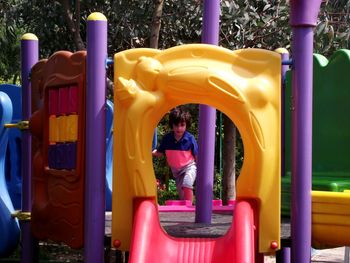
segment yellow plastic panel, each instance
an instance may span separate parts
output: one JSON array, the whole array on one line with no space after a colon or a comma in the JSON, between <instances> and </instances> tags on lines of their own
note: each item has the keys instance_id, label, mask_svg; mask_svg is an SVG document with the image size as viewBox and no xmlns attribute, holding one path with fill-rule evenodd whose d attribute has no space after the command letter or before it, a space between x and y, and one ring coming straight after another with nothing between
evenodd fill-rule
<instances>
[{"instance_id":1,"label":"yellow plastic panel","mask_svg":"<svg viewBox=\"0 0 350 263\"><path fill-rule=\"evenodd\" d=\"M68 137L67 128L67 117L65 116L61 116L57 118L57 121L59 133L59 137L58 142L66 142Z\"/></svg>"},{"instance_id":2,"label":"yellow plastic panel","mask_svg":"<svg viewBox=\"0 0 350 263\"><path fill-rule=\"evenodd\" d=\"M79 115L73 114L66 117L67 119L67 141L73 142L77 141L78 135L78 116Z\"/></svg>"},{"instance_id":3,"label":"yellow plastic panel","mask_svg":"<svg viewBox=\"0 0 350 263\"><path fill-rule=\"evenodd\" d=\"M312 243L314 248L327 248L345 246L350 246L350 193L340 192L312 191Z\"/></svg>"},{"instance_id":4,"label":"yellow plastic panel","mask_svg":"<svg viewBox=\"0 0 350 263\"><path fill-rule=\"evenodd\" d=\"M117 53L114 58L115 103L114 138L114 160L114 167L113 190L112 240L121 240L121 250L129 250L132 225L133 201L134 197L156 197L156 186L151 153L151 146L154 129L164 114L177 105L191 103L205 104L215 107L231 118L239 129L244 143L245 159L237 185L238 189L237 198L252 198L257 200L259 205L259 252L273 252L269 245L275 240L279 246L280 234L280 105L281 62L279 53L264 50L252 49L232 51L212 45L195 44L181 46L162 51L147 49L135 49Z\"/></svg>"},{"instance_id":5,"label":"yellow plastic panel","mask_svg":"<svg viewBox=\"0 0 350 263\"><path fill-rule=\"evenodd\" d=\"M58 142L59 140L59 136L58 125L56 116L50 116L49 119L49 142Z\"/></svg>"}]
</instances>

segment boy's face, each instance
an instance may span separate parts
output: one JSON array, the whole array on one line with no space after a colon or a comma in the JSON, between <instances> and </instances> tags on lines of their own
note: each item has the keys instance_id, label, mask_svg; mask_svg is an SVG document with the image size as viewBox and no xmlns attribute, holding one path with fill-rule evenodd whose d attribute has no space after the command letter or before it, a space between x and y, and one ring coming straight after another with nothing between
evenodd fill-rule
<instances>
[{"instance_id":1,"label":"boy's face","mask_svg":"<svg viewBox=\"0 0 350 263\"><path fill-rule=\"evenodd\" d=\"M186 122L181 122L177 124L173 124L173 129L174 133L177 138L181 138L186 130Z\"/></svg>"}]
</instances>

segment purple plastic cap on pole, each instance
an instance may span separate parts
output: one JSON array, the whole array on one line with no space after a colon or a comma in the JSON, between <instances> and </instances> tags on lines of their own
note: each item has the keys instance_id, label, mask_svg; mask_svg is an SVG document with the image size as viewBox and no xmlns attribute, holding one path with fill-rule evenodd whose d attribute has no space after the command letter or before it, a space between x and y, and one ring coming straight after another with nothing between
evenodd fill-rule
<instances>
[{"instance_id":1,"label":"purple plastic cap on pole","mask_svg":"<svg viewBox=\"0 0 350 263\"><path fill-rule=\"evenodd\" d=\"M321 0L291 0L290 3L291 6L290 23L293 26L316 26L317 19L321 3Z\"/></svg>"},{"instance_id":2,"label":"purple plastic cap on pole","mask_svg":"<svg viewBox=\"0 0 350 263\"><path fill-rule=\"evenodd\" d=\"M196 196L196 217L195 221L198 223L211 223L212 210L214 165L215 145L215 129L216 109L205 105L200 105L199 116L199 139L198 168L196 188L197 191ZM204 11L202 39L203 43L218 45L219 33L220 1L218 0L204 0Z\"/></svg>"},{"instance_id":3,"label":"purple plastic cap on pole","mask_svg":"<svg viewBox=\"0 0 350 263\"><path fill-rule=\"evenodd\" d=\"M105 201L105 167L106 159L105 142L105 124L106 114L105 110L106 94L106 68L105 64L107 57L107 19L102 13L93 13L88 17L87 28L87 73L86 104L86 158L85 197L84 252L84 262L91 263L100 262L104 262Z\"/></svg>"},{"instance_id":4,"label":"purple plastic cap on pole","mask_svg":"<svg viewBox=\"0 0 350 263\"><path fill-rule=\"evenodd\" d=\"M292 209L291 214L292 256L292 263L303 263L310 262L311 256L311 215L312 157L312 118L313 62L313 30L319 10L321 0L313 0L303 1L291 0L291 19L293 39L292 48L293 59L292 76Z\"/></svg>"},{"instance_id":5,"label":"purple plastic cap on pole","mask_svg":"<svg viewBox=\"0 0 350 263\"><path fill-rule=\"evenodd\" d=\"M31 69L38 60L39 55L38 44L38 39L34 34L28 33L22 36L21 41L21 68L22 102L22 120L28 120L31 116L31 96L30 75ZM32 167L31 140L31 135L29 130L22 130L22 139L21 143L22 149L21 157L22 189L22 212L31 212L31 202L32 198L31 187ZM32 235L31 232L30 222L23 221L21 224L22 233L21 238L22 247L21 262L34 262L35 254L35 240Z\"/></svg>"}]
</instances>

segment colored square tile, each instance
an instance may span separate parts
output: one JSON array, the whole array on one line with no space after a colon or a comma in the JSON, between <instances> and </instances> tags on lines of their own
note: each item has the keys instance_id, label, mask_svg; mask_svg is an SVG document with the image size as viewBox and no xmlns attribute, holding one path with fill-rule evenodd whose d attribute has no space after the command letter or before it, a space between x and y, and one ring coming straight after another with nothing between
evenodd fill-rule
<instances>
[{"instance_id":1,"label":"colored square tile","mask_svg":"<svg viewBox=\"0 0 350 263\"><path fill-rule=\"evenodd\" d=\"M68 111L69 97L69 88L67 87L63 87L59 88L59 100L58 111L60 115L63 115L68 114L69 110Z\"/></svg>"},{"instance_id":2,"label":"colored square tile","mask_svg":"<svg viewBox=\"0 0 350 263\"><path fill-rule=\"evenodd\" d=\"M69 106L68 104L69 109L69 113L78 113L78 86L70 86L69 89Z\"/></svg>"},{"instance_id":3,"label":"colored square tile","mask_svg":"<svg viewBox=\"0 0 350 263\"><path fill-rule=\"evenodd\" d=\"M68 137L67 128L67 116L59 116L57 119L57 126L59 131L58 142L66 142Z\"/></svg>"},{"instance_id":4,"label":"colored square tile","mask_svg":"<svg viewBox=\"0 0 350 263\"><path fill-rule=\"evenodd\" d=\"M50 169L56 169L56 145L49 145L48 148L48 165Z\"/></svg>"},{"instance_id":5,"label":"colored square tile","mask_svg":"<svg viewBox=\"0 0 350 263\"><path fill-rule=\"evenodd\" d=\"M58 122L56 116L50 116L49 119L49 142L54 143L59 141L59 133Z\"/></svg>"},{"instance_id":6,"label":"colored square tile","mask_svg":"<svg viewBox=\"0 0 350 263\"><path fill-rule=\"evenodd\" d=\"M74 142L78 140L78 115L72 114L74 115L71 115L67 116L67 141Z\"/></svg>"},{"instance_id":7,"label":"colored square tile","mask_svg":"<svg viewBox=\"0 0 350 263\"><path fill-rule=\"evenodd\" d=\"M54 89L52 88L47 92L49 92L48 105L49 111L49 115L58 115L58 98L59 96L58 89Z\"/></svg>"},{"instance_id":8,"label":"colored square tile","mask_svg":"<svg viewBox=\"0 0 350 263\"><path fill-rule=\"evenodd\" d=\"M70 170L76 169L77 150L77 143L67 143L66 146L66 156L65 169Z\"/></svg>"},{"instance_id":9,"label":"colored square tile","mask_svg":"<svg viewBox=\"0 0 350 263\"><path fill-rule=\"evenodd\" d=\"M56 152L56 157L55 161L56 165L55 165L58 170L64 169L65 159L65 145L63 144L57 144L55 148Z\"/></svg>"}]
</instances>

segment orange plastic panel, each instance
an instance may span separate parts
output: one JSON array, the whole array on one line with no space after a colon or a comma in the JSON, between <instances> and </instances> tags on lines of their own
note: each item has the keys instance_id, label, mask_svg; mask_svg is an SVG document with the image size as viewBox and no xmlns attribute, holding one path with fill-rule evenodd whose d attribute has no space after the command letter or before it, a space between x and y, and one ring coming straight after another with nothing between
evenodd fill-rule
<instances>
[{"instance_id":1,"label":"orange plastic panel","mask_svg":"<svg viewBox=\"0 0 350 263\"><path fill-rule=\"evenodd\" d=\"M83 215L84 201L84 187L85 159L84 155L85 141L84 129L85 125L85 74L86 52L71 53L66 51L61 51L56 53L47 60L40 61L34 67L32 78L36 80L33 84L33 91L43 90L44 100L43 106L37 111L41 114L33 114L30 123L32 134L38 138L41 147L34 153L33 164L33 175L32 179L33 193L32 218L31 223L34 236L39 239L49 239L54 241L63 242L74 248L80 248L83 244L84 219ZM56 111L59 116L52 113L56 112L51 110L51 117L49 113L49 93L56 93L60 90L72 86L77 87L78 108L76 115L68 115L70 112ZM56 125L59 132L59 142L51 145L49 141L56 141ZM59 124L55 125L55 118Z\"/></svg>"},{"instance_id":2,"label":"orange plastic panel","mask_svg":"<svg viewBox=\"0 0 350 263\"><path fill-rule=\"evenodd\" d=\"M68 137L67 132L67 117L65 116L60 116L57 118L57 122L58 134L59 134L58 138L58 142L66 142Z\"/></svg>"},{"instance_id":3,"label":"orange plastic panel","mask_svg":"<svg viewBox=\"0 0 350 263\"><path fill-rule=\"evenodd\" d=\"M77 141L78 135L78 115L74 114L75 115L70 115L66 117L67 119L67 123L66 129L67 127L66 134L66 141L70 141L72 142Z\"/></svg>"},{"instance_id":4,"label":"orange plastic panel","mask_svg":"<svg viewBox=\"0 0 350 263\"><path fill-rule=\"evenodd\" d=\"M50 116L49 119L49 141L54 143L59 141L59 135L58 122L56 116Z\"/></svg>"}]
</instances>

